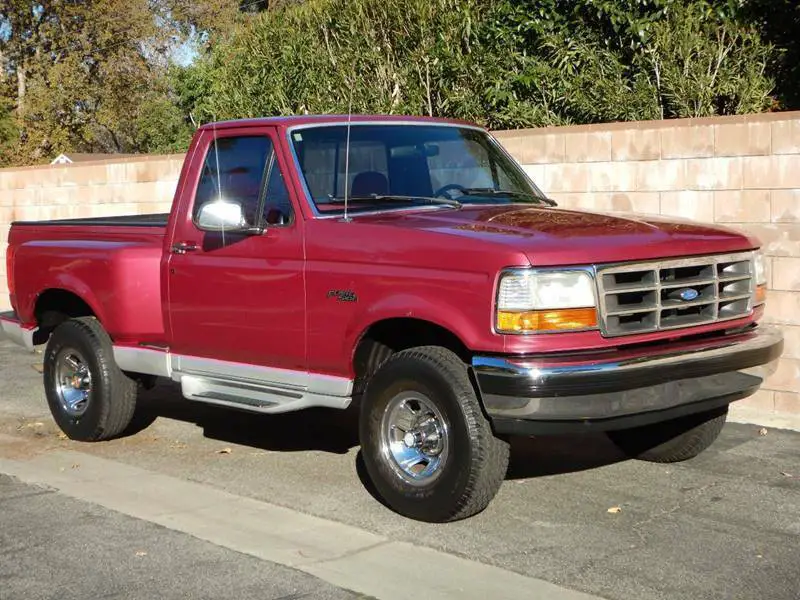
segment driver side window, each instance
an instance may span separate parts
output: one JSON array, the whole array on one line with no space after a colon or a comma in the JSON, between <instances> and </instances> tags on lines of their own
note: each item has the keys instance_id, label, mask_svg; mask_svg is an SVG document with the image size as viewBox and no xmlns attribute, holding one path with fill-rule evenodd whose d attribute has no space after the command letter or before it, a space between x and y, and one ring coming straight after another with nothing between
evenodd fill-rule
<instances>
[{"instance_id":1,"label":"driver side window","mask_svg":"<svg viewBox=\"0 0 800 600\"><path fill-rule=\"evenodd\" d=\"M209 145L196 191L193 213L194 219L203 203L219 199L235 202L241 205L248 225L282 225L290 223L292 219L291 201L278 164L270 137L261 136L220 137ZM259 211L262 198L262 189L265 196L263 210Z\"/></svg>"},{"instance_id":2,"label":"driver side window","mask_svg":"<svg viewBox=\"0 0 800 600\"><path fill-rule=\"evenodd\" d=\"M270 226L283 225L289 225L293 220L293 210L287 187L276 156L273 151L270 156L266 174L267 180L265 201L263 211L263 223Z\"/></svg>"}]
</instances>

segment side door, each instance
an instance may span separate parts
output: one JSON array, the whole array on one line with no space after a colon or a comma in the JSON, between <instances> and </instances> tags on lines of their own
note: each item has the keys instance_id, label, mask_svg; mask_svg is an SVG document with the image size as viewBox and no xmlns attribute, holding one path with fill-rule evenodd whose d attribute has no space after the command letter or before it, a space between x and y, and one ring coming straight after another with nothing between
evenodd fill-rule
<instances>
[{"instance_id":1,"label":"side door","mask_svg":"<svg viewBox=\"0 0 800 600\"><path fill-rule=\"evenodd\" d=\"M189 196L183 199L180 216L175 225L167 268L168 321L174 369L232 378L304 386L306 369L304 276L302 225L284 178L287 167L278 151L276 133L272 127L260 129L207 131L201 145L202 167L193 173L193 180L186 182ZM195 223L201 204L220 198L242 204L249 225L263 228L262 234L201 231Z\"/></svg>"}]
</instances>

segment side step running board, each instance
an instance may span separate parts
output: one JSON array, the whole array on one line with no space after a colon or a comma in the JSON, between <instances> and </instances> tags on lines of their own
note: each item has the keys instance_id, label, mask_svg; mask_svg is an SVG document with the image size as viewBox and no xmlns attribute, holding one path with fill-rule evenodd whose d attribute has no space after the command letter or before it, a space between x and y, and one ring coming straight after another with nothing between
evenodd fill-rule
<instances>
[{"instance_id":1,"label":"side step running board","mask_svg":"<svg viewBox=\"0 0 800 600\"><path fill-rule=\"evenodd\" d=\"M166 347L144 347L114 346L114 357L119 367L125 371L169 378L181 384L183 394L187 399L261 413L280 413L312 407L325 407L345 409L351 404L353 385L352 380L336 376L256 366L181 355L172 355ZM5 324L6 314L1 314L0 321Z\"/></svg>"},{"instance_id":2,"label":"side step running board","mask_svg":"<svg viewBox=\"0 0 800 600\"><path fill-rule=\"evenodd\" d=\"M234 404L242 404L249 408L257 409L261 409L276 405L277 403L269 400L253 399L241 396L212 391L208 391L195 394L193 398L199 401L205 401L210 403L215 402L224 402Z\"/></svg>"},{"instance_id":3,"label":"side step running board","mask_svg":"<svg viewBox=\"0 0 800 600\"><path fill-rule=\"evenodd\" d=\"M287 412L315 406L345 409L351 401L351 397L328 396L309 392L305 389L230 380L173 372L173 378L180 382L183 395L190 400L235 408L260 413L276 413Z\"/></svg>"}]
</instances>

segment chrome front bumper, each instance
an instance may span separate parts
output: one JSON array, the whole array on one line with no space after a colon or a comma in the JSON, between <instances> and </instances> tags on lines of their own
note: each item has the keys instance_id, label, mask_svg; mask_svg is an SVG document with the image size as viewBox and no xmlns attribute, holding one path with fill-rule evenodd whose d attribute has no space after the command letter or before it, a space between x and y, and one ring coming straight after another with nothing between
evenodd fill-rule
<instances>
[{"instance_id":1,"label":"chrome front bumper","mask_svg":"<svg viewBox=\"0 0 800 600\"><path fill-rule=\"evenodd\" d=\"M783 349L783 338L779 328L760 325L738 333L706 339L600 352L553 356L509 357L475 356L472 365L485 409L497 432L528 435L565 432L589 429L609 430L643 425L710 409L753 394L772 372Z\"/></svg>"}]
</instances>

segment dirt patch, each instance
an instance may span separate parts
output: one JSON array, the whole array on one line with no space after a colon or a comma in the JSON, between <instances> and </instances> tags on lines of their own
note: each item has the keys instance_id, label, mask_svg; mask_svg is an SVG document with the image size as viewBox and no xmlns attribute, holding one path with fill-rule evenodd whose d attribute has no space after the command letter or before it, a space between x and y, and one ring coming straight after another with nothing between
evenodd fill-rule
<instances>
[{"instance_id":1,"label":"dirt patch","mask_svg":"<svg viewBox=\"0 0 800 600\"><path fill-rule=\"evenodd\" d=\"M47 439L43 437L35 436L16 436L0 435L0 457L15 460L27 460L39 455L55 450L63 449L63 444L59 444L56 438Z\"/></svg>"}]
</instances>

